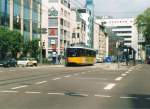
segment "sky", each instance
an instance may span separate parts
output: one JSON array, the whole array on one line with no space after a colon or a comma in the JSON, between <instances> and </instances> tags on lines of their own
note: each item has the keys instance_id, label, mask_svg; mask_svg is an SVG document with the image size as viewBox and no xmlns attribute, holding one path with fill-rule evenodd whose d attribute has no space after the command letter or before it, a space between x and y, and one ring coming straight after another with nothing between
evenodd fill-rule
<instances>
[{"instance_id":1,"label":"sky","mask_svg":"<svg viewBox=\"0 0 150 109\"><path fill-rule=\"evenodd\" d=\"M107 16L122 17L134 17L143 12L146 8L150 7L150 0L94 0L95 8L95 15L98 16Z\"/></svg>"},{"instance_id":2,"label":"sky","mask_svg":"<svg viewBox=\"0 0 150 109\"><path fill-rule=\"evenodd\" d=\"M117 18L124 17L134 17L143 12L146 8L150 7L150 0L93 0L95 5L95 15L98 16L112 16ZM73 3L74 5L76 1L76 4L85 4L85 0L71 0Z\"/></svg>"}]
</instances>

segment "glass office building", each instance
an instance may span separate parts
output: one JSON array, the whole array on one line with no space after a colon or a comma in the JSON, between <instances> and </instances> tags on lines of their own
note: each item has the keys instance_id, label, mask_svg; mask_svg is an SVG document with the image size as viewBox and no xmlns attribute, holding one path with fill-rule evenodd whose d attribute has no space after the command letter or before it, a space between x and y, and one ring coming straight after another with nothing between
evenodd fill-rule
<instances>
[{"instance_id":1,"label":"glass office building","mask_svg":"<svg viewBox=\"0 0 150 109\"><path fill-rule=\"evenodd\" d=\"M41 26L41 0L0 0L0 26L4 26L6 28L10 28L10 30L14 30L22 32L21 33L24 37L25 41L30 40L37 38L40 38L39 33L40 32L38 32Z\"/></svg>"},{"instance_id":2,"label":"glass office building","mask_svg":"<svg viewBox=\"0 0 150 109\"><path fill-rule=\"evenodd\" d=\"M89 30L90 30L88 34L89 34L89 37L88 44L90 48L93 48L93 44L94 36L93 38L94 34L94 5L93 0L86 0L86 8L90 10L90 15L88 19L89 21L89 25L88 26Z\"/></svg>"}]
</instances>

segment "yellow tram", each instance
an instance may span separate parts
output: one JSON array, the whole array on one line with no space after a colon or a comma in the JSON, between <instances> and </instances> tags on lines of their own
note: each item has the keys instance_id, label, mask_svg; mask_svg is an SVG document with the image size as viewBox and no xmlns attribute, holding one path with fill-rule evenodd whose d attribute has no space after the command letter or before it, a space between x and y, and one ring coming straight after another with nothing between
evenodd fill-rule
<instances>
[{"instance_id":1,"label":"yellow tram","mask_svg":"<svg viewBox=\"0 0 150 109\"><path fill-rule=\"evenodd\" d=\"M66 60L65 59L66 63L67 66L72 65L93 65L96 61L96 50L90 48L82 47L77 47L73 46L75 47L70 47L66 48L65 54Z\"/></svg>"}]
</instances>

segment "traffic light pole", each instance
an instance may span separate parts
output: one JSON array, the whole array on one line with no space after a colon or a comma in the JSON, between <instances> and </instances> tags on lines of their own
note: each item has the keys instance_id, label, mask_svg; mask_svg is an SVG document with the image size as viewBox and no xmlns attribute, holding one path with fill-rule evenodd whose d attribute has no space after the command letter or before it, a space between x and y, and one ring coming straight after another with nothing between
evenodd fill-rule
<instances>
[{"instance_id":1,"label":"traffic light pole","mask_svg":"<svg viewBox=\"0 0 150 109\"><path fill-rule=\"evenodd\" d=\"M42 29L41 25L42 21L41 23L42 18L41 13L42 15L42 4L40 2L39 7L40 5L40 11L39 9L40 13L40 64L44 63L43 62L42 51L43 47L42 42Z\"/></svg>"}]
</instances>

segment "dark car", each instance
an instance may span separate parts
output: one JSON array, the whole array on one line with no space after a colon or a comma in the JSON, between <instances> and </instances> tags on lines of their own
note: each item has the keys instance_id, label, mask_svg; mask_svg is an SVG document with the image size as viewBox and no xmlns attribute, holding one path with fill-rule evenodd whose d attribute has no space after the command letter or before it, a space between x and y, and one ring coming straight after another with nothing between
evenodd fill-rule
<instances>
[{"instance_id":1,"label":"dark car","mask_svg":"<svg viewBox=\"0 0 150 109\"><path fill-rule=\"evenodd\" d=\"M10 59L8 59L0 60L0 66L7 67L14 67L18 64L17 63L16 59L12 58Z\"/></svg>"},{"instance_id":2,"label":"dark car","mask_svg":"<svg viewBox=\"0 0 150 109\"><path fill-rule=\"evenodd\" d=\"M147 64L150 64L150 55L147 59Z\"/></svg>"}]
</instances>

